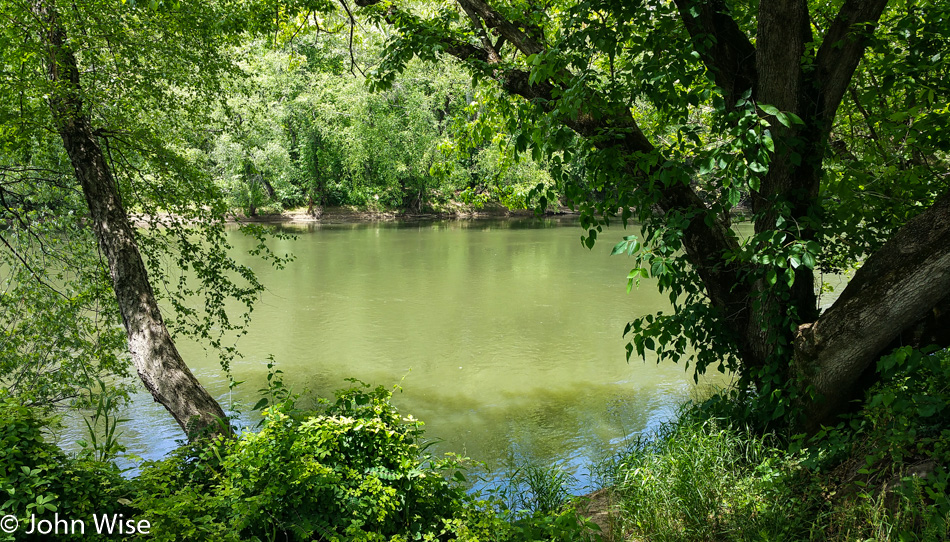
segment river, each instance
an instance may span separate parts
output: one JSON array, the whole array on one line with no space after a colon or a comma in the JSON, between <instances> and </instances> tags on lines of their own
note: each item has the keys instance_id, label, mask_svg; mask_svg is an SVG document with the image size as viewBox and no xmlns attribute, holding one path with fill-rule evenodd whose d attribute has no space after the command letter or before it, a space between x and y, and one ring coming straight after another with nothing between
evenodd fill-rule
<instances>
[{"instance_id":1,"label":"river","mask_svg":"<svg viewBox=\"0 0 950 542\"><path fill-rule=\"evenodd\" d=\"M292 252L296 259L282 271L245 257L268 289L256 306L247 336L237 343L244 357L232 364L234 378L246 382L230 392L216 357L183 340L178 347L200 380L229 409L242 411L242 423L253 424L249 411L266 379L266 361L271 355L294 391L329 397L352 377L374 385L400 386L393 399L401 411L425 422L428 437L439 441L430 451L460 453L499 469L512 460L562 464L576 474L579 492L590 482L589 467L610 454L634 435L654 429L694 392L692 377L680 366L633 358L627 364L622 333L626 322L639 315L669 309L668 300L649 279L628 295L625 278L634 261L630 257L609 256L612 244L631 231L606 231L592 251L582 246L575 219L512 219L397 223L314 225L291 228L297 239L273 242L275 252ZM154 459L170 451L181 434L170 416L145 394L140 394L125 414L124 439L131 453ZM230 237L238 254L252 248L252 241L235 232ZM726 378L717 378L713 385L726 385Z\"/></svg>"}]
</instances>

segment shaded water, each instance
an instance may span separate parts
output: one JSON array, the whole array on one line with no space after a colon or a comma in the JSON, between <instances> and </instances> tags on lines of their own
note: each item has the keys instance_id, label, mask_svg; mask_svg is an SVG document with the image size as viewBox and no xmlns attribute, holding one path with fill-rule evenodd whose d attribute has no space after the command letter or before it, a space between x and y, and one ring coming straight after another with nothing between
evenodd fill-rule
<instances>
[{"instance_id":1,"label":"shaded water","mask_svg":"<svg viewBox=\"0 0 950 542\"><path fill-rule=\"evenodd\" d=\"M247 381L230 394L216 358L208 355L197 345L180 343L181 352L200 380L227 408L249 411L266 379L266 358L272 354L292 389L329 397L351 376L372 384L401 385L393 400L404 413L425 421L428 437L441 440L433 450L458 452L497 467L511 457L571 465L584 480L586 467L632 435L654 427L691 394L692 378L681 367L636 359L625 362L623 326L635 316L666 309L670 304L648 279L628 296L625 277L633 262L628 257L608 257L613 241L628 232L608 232L591 252L580 244L581 231L573 221L528 219L324 225L296 228L297 240L274 242L276 252L292 252L297 259L281 272L259 263L253 267L268 289L256 307L248 335L238 343L245 358L232 364L234 379ZM163 409L143 394L133 402L124 433L131 452L151 459L172 449L181 432ZM251 241L235 233L231 239L240 252L252 247Z\"/></svg>"}]
</instances>

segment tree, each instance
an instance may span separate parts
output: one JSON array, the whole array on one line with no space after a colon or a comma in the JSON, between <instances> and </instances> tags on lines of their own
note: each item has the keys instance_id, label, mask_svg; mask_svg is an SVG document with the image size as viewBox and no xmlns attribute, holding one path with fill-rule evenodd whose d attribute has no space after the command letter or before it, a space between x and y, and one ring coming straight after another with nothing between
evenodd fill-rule
<instances>
[{"instance_id":1,"label":"tree","mask_svg":"<svg viewBox=\"0 0 950 542\"><path fill-rule=\"evenodd\" d=\"M520 168L507 168L499 153L485 153L471 169L458 164L450 150L449 135L470 116L471 87L469 77L450 58L432 67L414 61L390 88L376 93L367 88L365 76L346 67L350 62L345 34L325 30L334 24L333 16L322 16L319 25L298 21L290 40L275 47L261 39L246 42L236 54L247 75L229 82L227 104L217 115L229 119L223 131L211 137L209 161L235 205L248 209L251 200L263 205L266 187L258 178L273 185L272 201L288 206L325 206L352 205L402 209L418 212L448 197L455 189L468 187L473 181L497 177L516 183L521 180L508 171L531 173L528 162ZM360 64L374 65L382 52L379 37L355 35Z\"/></svg>"},{"instance_id":2,"label":"tree","mask_svg":"<svg viewBox=\"0 0 950 542\"><path fill-rule=\"evenodd\" d=\"M554 171L583 157L588 174L583 184L564 180L568 200L580 210L589 248L610 221L636 219L643 225L644 239L629 236L614 249L638 258L630 279L652 275L669 294L676 312L635 319L626 330L634 334L627 353L654 351L663 359L691 358L698 373L715 364L738 373L741 385L754 387L768 418L781 418L796 404L812 429L836 415L873 377L874 361L897 344L947 346L948 306L950 291L950 193L945 182L948 146L946 122L949 8L941 2L920 1L888 6L887 0L812 2L805 0L764 0L755 3L703 0L497 2L458 0L452 5L426 6L424 17L393 1L357 0L363 14L395 29L377 80L386 86L414 54L429 61L444 53L459 58L476 78L496 86L512 97L506 118L517 150L551 157ZM861 266L832 308L819 310L815 272L840 272L855 264ZM732 215L743 198L750 200L755 235L743 240L731 226ZM869 96L872 81L887 81L888 94Z\"/></svg>"},{"instance_id":3,"label":"tree","mask_svg":"<svg viewBox=\"0 0 950 542\"><path fill-rule=\"evenodd\" d=\"M30 337L12 337L2 343L17 352L43 351L28 344L30 339L42 340L43 332L56 334L74 325L68 346L47 350L48 375L79 366L85 374L59 379L57 393L36 393L29 399L47 403L79 393L104 368L121 377L126 371L118 364L112 324L121 315L129 356L147 390L170 412L190 438L208 430L230 432L222 407L199 384L175 348L172 331L196 336L222 351L224 369L235 349L222 343L223 333L240 330L261 287L247 267L236 264L227 253L223 224L226 207L219 192L186 151L184 140L201 138L200 122L222 74L232 68L221 49L232 27L246 29L245 14L235 7L154 3L148 7L90 1L59 5L52 0L39 0L26 4L0 3L5 35L0 53L3 101L0 147L4 175L2 213L5 234L18 243L4 242L20 280L33 280L48 298L65 300L33 311L47 314L33 323L50 322L49 314L59 306L73 307L80 320L42 329ZM228 297L242 301L247 310L235 323L224 306ZM173 254L179 275L176 290L160 260ZM103 309L104 318L89 317L85 310L98 311L107 287L113 291L113 306ZM38 375L36 356L18 356L24 374ZM161 311L157 300L162 294L175 310L170 321ZM143 230L133 227L130 211L152 227ZM187 300L196 295L204 295L204 309L193 308ZM94 236L100 254L79 243ZM72 360L83 355L102 356L105 362ZM72 262L89 268L69 270ZM17 319L15 314L3 314L4 321ZM195 39L194 29L208 30ZM81 295L91 291L92 303Z\"/></svg>"},{"instance_id":4,"label":"tree","mask_svg":"<svg viewBox=\"0 0 950 542\"><path fill-rule=\"evenodd\" d=\"M165 325L136 242L136 236L120 197L110 168L85 111L79 68L75 53L70 49L65 28L59 20L55 4L50 0L34 4L34 14L47 25L41 38L47 50L46 65L49 78L54 88L48 99L53 119L80 185L89 210L89 218L101 251L107 262L116 298L127 335L130 354L139 376L146 388L172 415L186 433L192 436L204 429L221 427L218 431L228 431L225 414L218 403L199 383L182 359Z\"/></svg>"}]
</instances>

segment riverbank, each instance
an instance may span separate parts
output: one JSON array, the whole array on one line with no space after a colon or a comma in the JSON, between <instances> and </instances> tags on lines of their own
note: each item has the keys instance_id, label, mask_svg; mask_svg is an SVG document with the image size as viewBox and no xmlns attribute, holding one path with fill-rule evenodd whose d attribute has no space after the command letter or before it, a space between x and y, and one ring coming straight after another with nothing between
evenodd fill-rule
<instances>
[{"instance_id":1,"label":"riverbank","mask_svg":"<svg viewBox=\"0 0 950 542\"><path fill-rule=\"evenodd\" d=\"M579 514L596 522L605 541L641 540L658 541L726 540L921 541L950 540L950 501L948 491L950 456L950 423L936 413L950 411L950 392L944 384L950 376L950 356L947 352L915 357L908 349L894 354L894 359L909 354L904 364L885 371L881 381L871 388L861 407L833 427L826 427L811 437L765 430L743 416L748 400L726 395L685 407L674 420L662 425L654 434L632 444L604 467L606 487L574 502Z\"/></svg>"},{"instance_id":2,"label":"riverbank","mask_svg":"<svg viewBox=\"0 0 950 542\"><path fill-rule=\"evenodd\" d=\"M943 352L896 369L870 391L860 411L809 439L759 430L739 415L747 399L721 396L682 408L677 417L642 439L635 440L604 469L606 488L569 502L547 498L563 493L558 468L526 468L524 472L555 474L545 479L535 476L518 492L517 509L496 496L473 495L466 490L471 461L454 454L438 459L422 452L423 425L394 408L391 389L357 384L312 413L300 410L294 400L267 404L261 429L230 439L191 442L163 460L146 464L138 476L126 480L111 462L96 460L91 452L70 457L44 440L43 423L35 411L9 399L0 402L0 441L9 445L0 460L9 492L5 531L33 527L45 534L55 527L48 512L76 521L102 516L131 518L151 540L207 539L236 542L278 536L288 540L406 540L413 539L516 542L544 540L636 541L871 540L950 540L950 504L947 499L949 422L936 413L950 410L950 356ZM83 532L83 540L106 540L110 537ZM0 532L0 541L23 539Z\"/></svg>"},{"instance_id":3,"label":"riverbank","mask_svg":"<svg viewBox=\"0 0 950 542\"><path fill-rule=\"evenodd\" d=\"M235 223L286 224L371 222L382 221L398 221L464 219L530 218L537 215L532 209L510 209L498 203L490 203L481 207L459 204L451 205L442 210L423 212L414 212L403 210L361 208L353 206L347 206L316 208L311 211L305 207L286 210L275 214L260 214L249 216L239 213L229 215L228 220ZM576 214L566 206L560 206L547 212L542 216L570 216Z\"/></svg>"}]
</instances>

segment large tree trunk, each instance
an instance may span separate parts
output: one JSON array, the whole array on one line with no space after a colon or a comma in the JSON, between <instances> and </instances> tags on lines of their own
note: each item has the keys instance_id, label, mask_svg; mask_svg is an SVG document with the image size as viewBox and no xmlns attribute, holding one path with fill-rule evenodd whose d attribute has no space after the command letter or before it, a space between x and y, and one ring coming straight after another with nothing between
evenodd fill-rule
<instances>
[{"instance_id":1,"label":"large tree trunk","mask_svg":"<svg viewBox=\"0 0 950 542\"><path fill-rule=\"evenodd\" d=\"M795 344L797 370L823 399L807 405L809 429L816 429L819 424L828 422L855 394L859 378L869 365L895 345L893 341L904 331L917 326L923 315L939 324L935 328L948 325L946 312L942 310L950 291L950 192L947 192L929 209L906 224L879 250L869 257L834 304L817 321L798 327ZM927 342L940 339L937 335L921 339Z\"/></svg>"},{"instance_id":2,"label":"large tree trunk","mask_svg":"<svg viewBox=\"0 0 950 542\"><path fill-rule=\"evenodd\" d=\"M49 102L56 126L80 184L90 212L90 220L101 250L108 263L114 289L127 334L130 354L138 375L155 400L167 409L191 439L207 430L214 432L230 432L224 412L215 399L202 387L181 358L164 323L135 239L135 232L121 203L117 186L83 108L79 72L75 55L68 47L66 31L58 20L53 1L34 3L34 11L48 26L42 38L47 48L48 76L54 87Z\"/></svg>"}]
</instances>

